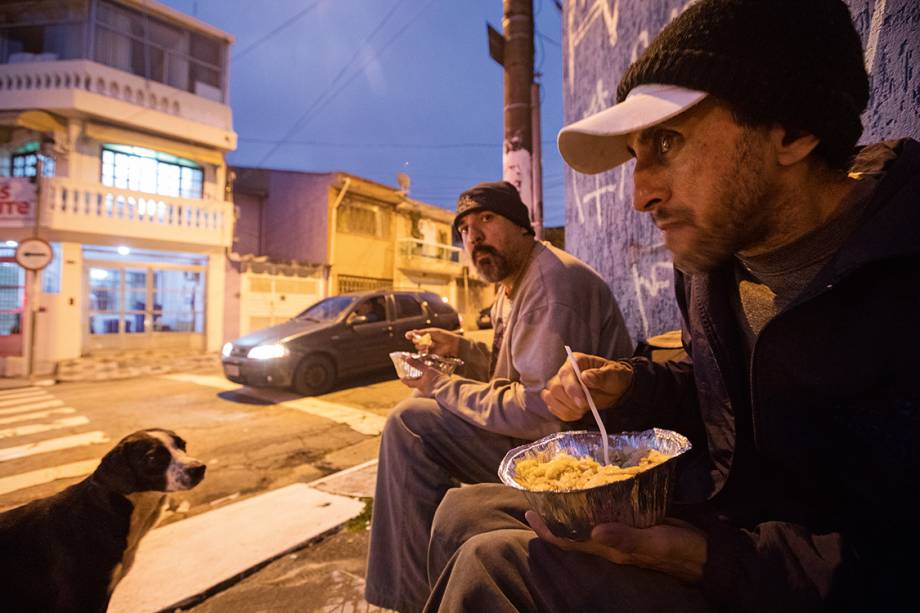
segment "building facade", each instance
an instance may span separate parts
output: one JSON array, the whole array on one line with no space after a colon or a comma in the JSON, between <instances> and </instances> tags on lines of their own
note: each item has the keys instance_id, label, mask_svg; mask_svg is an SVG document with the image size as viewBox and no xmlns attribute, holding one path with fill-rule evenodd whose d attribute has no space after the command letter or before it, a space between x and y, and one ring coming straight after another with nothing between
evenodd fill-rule
<instances>
[{"instance_id":1,"label":"building facade","mask_svg":"<svg viewBox=\"0 0 920 613\"><path fill-rule=\"evenodd\" d=\"M6 376L21 374L32 364L36 372L50 372L56 362L89 354L144 348L170 348L193 351L218 351L224 337L225 254L233 242L234 208L228 199L225 154L237 145L227 98L228 46L234 41L230 35L151 0L37 0L0 4L0 356ZM36 235L53 245L52 263L34 277L15 264L14 253L20 240Z\"/></svg>"},{"instance_id":2,"label":"building facade","mask_svg":"<svg viewBox=\"0 0 920 613\"><path fill-rule=\"evenodd\" d=\"M414 200L396 188L343 172L313 173L238 167L232 169L237 220L233 249L228 259L226 305L227 337L233 338L289 318L321 298L342 293L386 287L426 289L435 292L473 323L477 310L492 303L492 287L475 277L462 250L453 244L451 233L452 212Z\"/></svg>"}]
</instances>

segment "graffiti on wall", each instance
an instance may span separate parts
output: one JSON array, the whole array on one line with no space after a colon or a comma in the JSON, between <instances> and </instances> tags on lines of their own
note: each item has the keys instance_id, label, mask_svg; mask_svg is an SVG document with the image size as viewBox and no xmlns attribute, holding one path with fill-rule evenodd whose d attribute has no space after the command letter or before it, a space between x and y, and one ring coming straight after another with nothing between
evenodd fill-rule
<instances>
[{"instance_id":1,"label":"graffiti on wall","mask_svg":"<svg viewBox=\"0 0 920 613\"><path fill-rule=\"evenodd\" d=\"M673 298L673 277L670 258L659 233L650 220L632 210L632 163L595 175L584 175L571 170L567 172L568 199L566 232L575 255L589 262L611 285L634 339L642 339L679 327L679 318ZM648 45L655 32L695 0L655 3L657 7L651 11L641 0L571 0L564 15L566 124L610 107L615 101L618 78Z\"/></svg>"},{"instance_id":2,"label":"graffiti on wall","mask_svg":"<svg viewBox=\"0 0 920 613\"><path fill-rule=\"evenodd\" d=\"M658 231L647 217L632 210L632 162L610 171L596 175L584 175L568 169L566 176L567 195L566 220L567 243L574 254L592 265L611 285L634 339L642 339L680 326L674 295L670 258ZM698 0L568 0L563 15L563 80L565 124L570 123L610 107L615 102L617 81L631 63L639 57L662 27ZM920 55L920 4L914 0L846 0L865 47L866 70L870 73L873 95L864 118L864 142L903 136L920 137L920 122L916 122L916 110L920 105L920 71L915 69L914 55Z\"/></svg>"}]
</instances>

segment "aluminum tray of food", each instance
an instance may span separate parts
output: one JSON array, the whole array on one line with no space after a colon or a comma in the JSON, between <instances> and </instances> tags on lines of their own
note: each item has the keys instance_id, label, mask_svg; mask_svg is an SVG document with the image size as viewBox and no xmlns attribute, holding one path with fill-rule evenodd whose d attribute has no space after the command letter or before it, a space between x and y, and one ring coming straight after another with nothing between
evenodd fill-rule
<instances>
[{"instance_id":1,"label":"aluminum tray of food","mask_svg":"<svg viewBox=\"0 0 920 613\"><path fill-rule=\"evenodd\" d=\"M659 522L665 515L672 493L676 469L674 459L690 449L692 445L684 436L676 432L656 428L640 432L626 432L608 436L611 466L604 466L601 433L590 431L573 431L556 433L509 451L500 464L498 473L502 483L523 492L532 508L541 515L549 528L555 535L580 540L588 539L594 525L610 522L618 522L637 527L649 527Z\"/></svg>"},{"instance_id":2,"label":"aluminum tray of food","mask_svg":"<svg viewBox=\"0 0 920 613\"><path fill-rule=\"evenodd\" d=\"M457 358L443 357L433 354L427 354L413 353L402 351L397 351L389 354L399 377L402 379L414 379L418 378L422 375L421 371L409 364L407 360L410 358L417 360L448 375L452 374L457 368L463 364L463 361Z\"/></svg>"}]
</instances>

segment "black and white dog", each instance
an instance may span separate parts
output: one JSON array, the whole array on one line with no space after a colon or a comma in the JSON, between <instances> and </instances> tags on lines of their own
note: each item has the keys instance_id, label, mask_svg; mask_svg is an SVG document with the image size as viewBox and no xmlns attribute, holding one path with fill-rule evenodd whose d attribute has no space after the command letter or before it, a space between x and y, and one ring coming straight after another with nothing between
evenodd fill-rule
<instances>
[{"instance_id":1,"label":"black and white dog","mask_svg":"<svg viewBox=\"0 0 920 613\"><path fill-rule=\"evenodd\" d=\"M27 612L105 612L114 588L131 567L139 541L155 525L166 502L166 492L191 489L202 481L207 466L185 454L186 442L170 430L149 429L136 432L124 438L104 456L95 472L84 480L51 497L34 501L0 514L0 608L6 611Z\"/></svg>"}]
</instances>

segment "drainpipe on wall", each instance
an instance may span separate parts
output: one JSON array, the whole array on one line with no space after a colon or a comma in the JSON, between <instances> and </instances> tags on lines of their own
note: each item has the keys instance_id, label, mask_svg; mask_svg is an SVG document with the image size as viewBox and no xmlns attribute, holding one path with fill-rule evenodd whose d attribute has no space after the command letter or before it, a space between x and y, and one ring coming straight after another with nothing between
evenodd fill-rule
<instances>
[{"instance_id":1,"label":"drainpipe on wall","mask_svg":"<svg viewBox=\"0 0 920 613\"><path fill-rule=\"evenodd\" d=\"M344 183L340 190L332 207L330 223L331 233L329 241L329 252L328 265L326 268L326 293L327 297L332 294L330 285L335 256L335 240L337 229L337 209L341 204L350 186L351 181L351 177L345 177Z\"/></svg>"}]
</instances>

